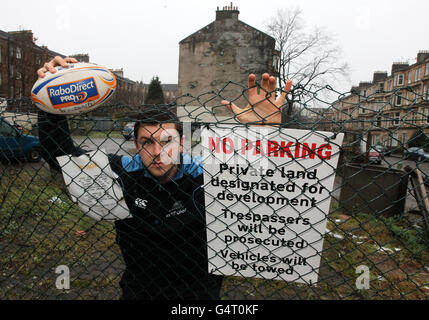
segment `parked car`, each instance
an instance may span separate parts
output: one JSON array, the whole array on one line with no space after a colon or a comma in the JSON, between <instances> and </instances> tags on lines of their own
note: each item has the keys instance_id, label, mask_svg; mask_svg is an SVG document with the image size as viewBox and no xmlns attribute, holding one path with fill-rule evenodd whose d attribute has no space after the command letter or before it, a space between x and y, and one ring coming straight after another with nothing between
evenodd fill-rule
<instances>
[{"instance_id":1,"label":"parked car","mask_svg":"<svg viewBox=\"0 0 429 320\"><path fill-rule=\"evenodd\" d=\"M20 131L22 131L24 128L20 125L16 123L12 124Z\"/></svg>"},{"instance_id":2,"label":"parked car","mask_svg":"<svg viewBox=\"0 0 429 320\"><path fill-rule=\"evenodd\" d=\"M132 139L134 135L134 128L135 122L130 122L125 125L122 132L123 135L126 140Z\"/></svg>"},{"instance_id":3,"label":"parked car","mask_svg":"<svg viewBox=\"0 0 429 320\"><path fill-rule=\"evenodd\" d=\"M38 137L23 134L14 124L12 124L2 117L0 117L0 158L5 159L25 159L31 162L36 162L40 161L41 157L41 151L39 139Z\"/></svg>"},{"instance_id":4,"label":"parked car","mask_svg":"<svg viewBox=\"0 0 429 320\"><path fill-rule=\"evenodd\" d=\"M388 156L392 155L391 154L391 150L390 150L384 146L382 145L378 145L374 146L374 149L380 153L383 157Z\"/></svg>"},{"instance_id":5,"label":"parked car","mask_svg":"<svg viewBox=\"0 0 429 320\"><path fill-rule=\"evenodd\" d=\"M381 163L384 158L380 152L373 148L372 147L368 153L368 154L364 151L360 150L354 152L353 158L352 160L359 162L365 162L367 158L366 158L368 155L368 162L371 163L381 164Z\"/></svg>"},{"instance_id":6,"label":"parked car","mask_svg":"<svg viewBox=\"0 0 429 320\"><path fill-rule=\"evenodd\" d=\"M412 147L405 150L404 149L403 155L403 159L408 159L420 162L427 161L429 161L429 153L426 152L423 148L417 147Z\"/></svg>"},{"instance_id":7,"label":"parked car","mask_svg":"<svg viewBox=\"0 0 429 320\"><path fill-rule=\"evenodd\" d=\"M371 163L381 164L381 163L383 159L384 158L382 154L374 148L372 149L370 149L368 156L368 161Z\"/></svg>"}]
</instances>

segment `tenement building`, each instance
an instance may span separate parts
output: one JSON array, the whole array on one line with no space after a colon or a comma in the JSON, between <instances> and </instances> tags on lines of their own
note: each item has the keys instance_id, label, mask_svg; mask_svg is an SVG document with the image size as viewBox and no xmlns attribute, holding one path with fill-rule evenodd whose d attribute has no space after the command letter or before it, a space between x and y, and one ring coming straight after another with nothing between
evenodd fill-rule
<instances>
[{"instance_id":1,"label":"tenement building","mask_svg":"<svg viewBox=\"0 0 429 320\"><path fill-rule=\"evenodd\" d=\"M48 49L46 46L40 46L36 45L36 39L31 30L27 30L6 32L0 30L0 98L11 99L16 99L29 98L33 86L37 78L36 71L46 62L57 56L65 57L65 55ZM120 72L115 72L117 79L117 89L110 103L133 106L137 106L143 104L143 96L144 92L143 83L124 78L122 68ZM11 108L15 111L29 111L33 112L38 111L36 107L29 104L23 104L15 100L12 104ZM89 54L77 54L72 56L82 62L90 62Z\"/></svg>"},{"instance_id":2,"label":"tenement building","mask_svg":"<svg viewBox=\"0 0 429 320\"><path fill-rule=\"evenodd\" d=\"M35 39L31 30L27 30L6 32L0 30L0 97L8 99L19 99L25 97L30 97L30 92L34 83L37 79L36 70L41 67L43 63L58 55L64 57L62 54L49 50L46 46L36 46Z\"/></svg>"},{"instance_id":3,"label":"tenement building","mask_svg":"<svg viewBox=\"0 0 429 320\"><path fill-rule=\"evenodd\" d=\"M390 147L405 146L408 141L417 129L422 129L424 133L429 134L429 51L420 51L414 64L403 62L392 63L391 74L386 71L375 71L372 82L362 82L351 90L350 94L336 101L328 114L332 124L330 129L334 129L333 126L340 127L349 132L369 133L371 145L381 144Z\"/></svg>"}]
</instances>

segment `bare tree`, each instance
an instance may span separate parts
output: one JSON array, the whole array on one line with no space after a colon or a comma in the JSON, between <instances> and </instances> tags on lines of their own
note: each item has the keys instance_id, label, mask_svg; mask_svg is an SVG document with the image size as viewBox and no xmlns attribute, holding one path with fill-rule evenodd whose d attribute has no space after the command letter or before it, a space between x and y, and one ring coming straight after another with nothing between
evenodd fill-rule
<instances>
[{"instance_id":1,"label":"bare tree","mask_svg":"<svg viewBox=\"0 0 429 320\"><path fill-rule=\"evenodd\" d=\"M340 55L341 51L335 43L334 39L319 28L315 27L311 32L307 32L304 28L302 13L302 9L293 9L291 10L279 9L276 14L266 25L267 31L276 41L276 48L279 52L278 71L278 85L282 89L288 79L292 79L294 85L288 97L287 117L290 118L293 110L293 105L301 96L318 91L330 84L331 85L341 78L345 78L348 73L348 64L340 62Z\"/></svg>"}]
</instances>

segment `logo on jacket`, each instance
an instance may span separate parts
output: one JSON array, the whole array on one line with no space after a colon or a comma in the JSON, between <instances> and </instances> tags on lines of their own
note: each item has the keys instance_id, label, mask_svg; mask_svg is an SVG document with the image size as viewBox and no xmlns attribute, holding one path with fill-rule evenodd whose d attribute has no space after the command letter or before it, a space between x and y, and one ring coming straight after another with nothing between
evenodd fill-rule
<instances>
[{"instance_id":1,"label":"logo on jacket","mask_svg":"<svg viewBox=\"0 0 429 320\"><path fill-rule=\"evenodd\" d=\"M173 205L169 212L166 216L166 218L173 216L176 216L185 213L187 210L180 201L176 201Z\"/></svg>"},{"instance_id":2,"label":"logo on jacket","mask_svg":"<svg viewBox=\"0 0 429 320\"><path fill-rule=\"evenodd\" d=\"M136 198L135 201L135 206L139 208L146 209L148 200L139 199L141 198Z\"/></svg>"}]
</instances>

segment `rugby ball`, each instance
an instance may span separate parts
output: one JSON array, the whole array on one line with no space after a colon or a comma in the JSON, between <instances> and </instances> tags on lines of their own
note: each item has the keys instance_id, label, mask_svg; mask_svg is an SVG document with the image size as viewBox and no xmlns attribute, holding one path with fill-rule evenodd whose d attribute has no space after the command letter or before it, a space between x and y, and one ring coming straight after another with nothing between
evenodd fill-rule
<instances>
[{"instance_id":1,"label":"rugby ball","mask_svg":"<svg viewBox=\"0 0 429 320\"><path fill-rule=\"evenodd\" d=\"M115 91L117 83L114 74L106 68L88 63L69 63L69 68L56 67L57 72L53 73L47 72L45 78L39 78L34 85L31 92L31 97L36 106L42 110L50 113L67 115L83 113L90 111L106 103L113 95Z\"/></svg>"}]
</instances>

